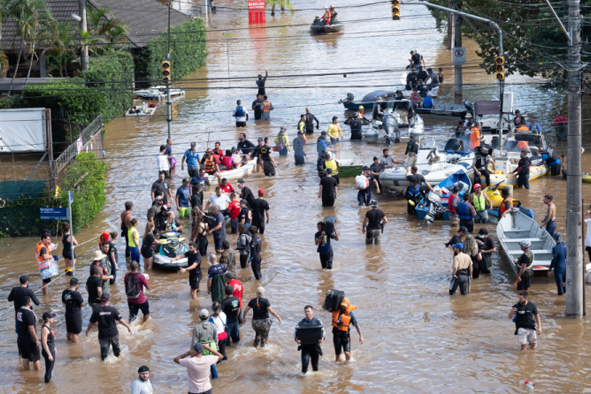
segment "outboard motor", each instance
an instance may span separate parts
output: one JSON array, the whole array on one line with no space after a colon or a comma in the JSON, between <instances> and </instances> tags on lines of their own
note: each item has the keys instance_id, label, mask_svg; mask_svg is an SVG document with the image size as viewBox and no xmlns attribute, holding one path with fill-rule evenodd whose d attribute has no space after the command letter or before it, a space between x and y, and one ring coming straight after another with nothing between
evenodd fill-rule
<instances>
[{"instance_id":1,"label":"outboard motor","mask_svg":"<svg viewBox=\"0 0 591 394\"><path fill-rule=\"evenodd\" d=\"M441 209L442 205L441 197L434 192L430 191L425 198L428 205L428 210L425 219L430 225L434 221L436 216Z\"/></svg>"},{"instance_id":2,"label":"outboard motor","mask_svg":"<svg viewBox=\"0 0 591 394\"><path fill-rule=\"evenodd\" d=\"M392 142L396 143L400 142L400 130L397 122L391 112L387 112L384 116L382 120L382 125L385 131L386 135L386 140L388 143Z\"/></svg>"},{"instance_id":3,"label":"outboard motor","mask_svg":"<svg viewBox=\"0 0 591 394\"><path fill-rule=\"evenodd\" d=\"M463 149L463 141L457 138L452 138L447 141L447 142L444 148L445 151L447 152L451 151L455 152L462 151Z\"/></svg>"},{"instance_id":4,"label":"outboard motor","mask_svg":"<svg viewBox=\"0 0 591 394\"><path fill-rule=\"evenodd\" d=\"M355 101L354 100L354 96L353 93L347 93L347 96L346 101L351 102Z\"/></svg>"}]
</instances>

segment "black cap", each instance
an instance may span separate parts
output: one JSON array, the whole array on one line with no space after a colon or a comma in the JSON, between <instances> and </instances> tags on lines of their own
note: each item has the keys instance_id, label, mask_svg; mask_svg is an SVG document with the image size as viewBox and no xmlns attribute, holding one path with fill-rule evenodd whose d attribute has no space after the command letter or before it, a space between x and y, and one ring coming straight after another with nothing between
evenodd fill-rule
<instances>
[{"instance_id":1,"label":"black cap","mask_svg":"<svg viewBox=\"0 0 591 394\"><path fill-rule=\"evenodd\" d=\"M42 316L43 320L49 320L47 319L52 318L56 316L56 314L54 313L49 312L45 312Z\"/></svg>"},{"instance_id":2,"label":"black cap","mask_svg":"<svg viewBox=\"0 0 591 394\"><path fill-rule=\"evenodd\" d=\"M139 373L145 372L149 372L150 371L149 367L144 365L144 366L139 367L138 372Z\"/></svg>"},{"instance_id":3,"label":"black cap","mask_svg":"<svg viewBox=\"0 0 591 394\"><path fill-rule=\"evenodd\" d=\"M109 301L110 297L110 294L108 293L103 293L100 298L101 302L104 302Z\"/></svg>"},{"instance_id":4,"label":"black cap","mask_svg":"<svg viewBox=\"0 0 591 394\"><path fill-rule=\"evenodd\" d=\"M488 230L485 228L481 228L479 231L479 235L486 235L488 234Z\"/></svg>"},{"instance_id":5,"label":"black cap","mask_svg":"<svg viewBox=\"0 0 591 394\"><path fill-rule=\"evenodd\" d=\"M364 171L369 171L369 167L367 166L365 166L361 169Z\"/></svg>"},{"instance_id":6,"label":"black cap","mask_svg":"<svg viewBox=\"0 0 591 394\"><path fill-rule=\"evenodd\" d=\"M78 285L79 284L79 280L76 278L74 277L70 279L70 286Z\"/></svg>"},{"instance_id":7,"label":"black cap","mask_svg":"<svg viewBox=\"0 0 591 394\"><path fill-rule=\"evenodd\" d=\"M326 171L327 174L331 174L332 173L332 169L331 168L327 168Z\"/></svg>"},{"instance_id":8,"label":"black cap","mask_svg":"<svg viewBox=\"0 0 591 394\"><path fill-rule=\"evenodd\" d=\"M238 184L244 184L245 182L243 178L239 178L237 181Z\"/></svg>"},{"instance_id":9,"label":"black cap","mask_svg":"<svg viewBox=\"0 0 591 394\"><path fill-rule=\"evenodd\" d=\"M258 140L258 142L262 142L265 140L261 137L259 137Z\"/></svg>"},{"instance_id":10,"label":"black cap","mask_svg":"<svg viewBox=\"0 0 591 394\"><path fill-rule=\"evenodd\" d=\"M222 178L221 181L223 182L227 182L227 178Z\"/></svg>"},{"instance_id":11,"label":"black cap","mask_svg":"<svg viewBox=\"0 0 591 394\"><path fill-rule=\"evenodd\" d=\"M326 131L322 131L321 134L322 135L327 135L327 132Z\"/></svg>"},{"instance_id":12,"label":"black cap","mask_svg":"<svg viewBox=\"0 0 591 394\"><path fill-rule=\"evenodd\" d=\"M468 233L468 231L466 227L464 226L460 226L459 231L464 233Z\"/></svg>"},{"instance_id":13,"label":"black cap","mask_svg":"<svg viewBox=\"0 0 591 394\"><path fill-rule=\"evenodd\" d=\"M228 270L225 274L225 277L230 280L235 279L235 274L233 272L229 271Z\"/></svg>"},{"instance_id":14,"label":"black cap","mask_svg":"<svg viewBox=\"0 0 591 394\"><path fill-rule=\"evenodd\" d=\"M248 205L248 201L244 199L241 199L239 203L242 204L244 204Z\"/></svg>"},{"instance_id":15,"label":"black cap","mask_svg":"<svg viewBox=\"0 0 591 394\"><path fill-rule=\"evenodd\" d=\"M24 284L29 281L29 279L27 275L21 275L19 279L20 283L23 284Z\"/></svg>"}]
</instances>

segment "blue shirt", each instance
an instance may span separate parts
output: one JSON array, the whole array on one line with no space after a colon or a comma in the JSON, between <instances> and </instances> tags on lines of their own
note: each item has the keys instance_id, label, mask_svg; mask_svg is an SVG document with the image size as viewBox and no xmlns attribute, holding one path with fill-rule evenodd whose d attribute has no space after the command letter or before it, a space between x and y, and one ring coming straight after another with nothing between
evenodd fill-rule
<instances>
[{"instance_id":1,"label":"blue shirt","mask_svg":"<svg viewBox=\"0 0 591 394\"><path fill-rule=\"evenodd\" d=\"M423 103L423 108L431 108L432 106L432 98L428 96L424 98Z\"/></svg>"},{"instance_id":2,"label":"blue shirt","mask_svg":"<svg viewBox=\"0 0 591 394\"><path fill-rule=\"evenodd\" d=\"M197 151L194 152L189 149L185 152L184 156L186 159L188 168L189 167L198 167L198 163L199 155Z\"/></svg>"},{"instance_id":3,"label":"blue shirt","mask_svg":"<svg viewBox=\"0 0 591 394\"><path fill-rule=\"evenodd\" d=\"M526 126L528 127L530 131L534 131L540 133L542 133L542 129L540 124L538 123L537 122L534 126L531 122L527 122Z\"/></svg>"},{"instance_id":4,"label":"blue shirt","mask_svg":"<svg viewBox=\"0 0 591 394\"><path fill-rule=\"evenodd\" d=\"M335 239L333 235L329 236L325 234L322 239L321 243L319 244L318 253L321 254L328 254L333 252L332 246L331 245L330 240L331 238ZM321 233L322 232L317 232L315 235L315 239L319 237L320 237Z\"/></svg>"},{"instance_id":5,"label":"blue shirt","mask_svg":"<svg viewBox=\"0 0 591 394\"><path fill-rule=\"evenodd\" d=\"M178 198L178 202L180 207L189 207L190 192L190 188L189 186L185 187L180 186L177 190L176 195Z\"/></svg>"},{"instance_id":6,"label":"blue shirt","mask_svg":"<svg viewBox=\"0 0 591 394\"><path fill-rule=\"evenodd\" d=\"M200 183L207 184L208 182L208 178L206 174L204 177L199 177L199 175L195 175L191 180L190 184L192 185L196 185Z\"/></svg>"},{"instance_id":7,"label":"blue shirt","mask_svg":"<svg viewBox=\"0 0 591 394\"><path fill-rule=\"evenodd\" d=\"M328 147L326 140L321 138L322 139L319 139L317 143L317 147L318 157L320 157L322 156L322 152Z\"/></svg>"}]
</instances>

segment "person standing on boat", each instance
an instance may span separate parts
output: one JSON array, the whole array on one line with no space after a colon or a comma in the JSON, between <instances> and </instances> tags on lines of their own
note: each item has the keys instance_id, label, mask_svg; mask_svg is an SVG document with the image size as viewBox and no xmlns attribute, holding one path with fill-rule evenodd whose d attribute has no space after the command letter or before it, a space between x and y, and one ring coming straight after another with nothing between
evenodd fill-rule
<instances>
[{"instance_id":1,"label":"person standing on boat","mask_svg":"<svg viewBox=\"0 0 591 394\"><path fill-rule=\"evenodd\" d=\"M264 78L261 74L258 75L258 79L256 82L258 89L257 96L264 96L266 93L265 89L265 85L268 75L268 71L269 70L265 69L265 74Z\"/></svg>"},{"instance_id":2,"label":"person standing on boat","mask_svg":"<svg viewBox=\"0 0 591 394\"><path fill-rule=\"evenodd\" d=\"M473 270L473 266L472 259L467 255L463 253L464 244L459 243L452 245L455 255L453 259L452 270L453 285L449 291L449 294L453 296L459 287L462 295L466 295L469 282L472 278Z\"/></svg>"},{"instance_id":3,"label":"person standing on boat","mask_svg":"<svg viewBox=\"0 0 591 394\"><path fill-rule=\"evenodd\" d=\"M232 116L235 117L236 127L246 127L246 123L248 120L248 114L246 110L242 105L241 100L237 100L237 105L233 112Z\"/></svg>"},{"instance_id":4,"label":"person standing on boat","mask_svg":"<svg viewBox=\"0 0 591 394\"><path fill-rule=\"evenodd\" d=\"M531 286L531 279L533 275L533 271L534 255L530 248L532 243L528 240L522 240L519 244L521 249L523 252L519 259L515 259L514 263L519 266L519 271L517 281L517 290L528 290Z\"/></svg>"},{"instance_id":5,"label":"person standing on boat","mask_svg":"<svg viewBox=\"0 0 591 394\"><path fill-rule=\"evenodd\" d=\"M543 199L544 204L547 205L547 214L540 225L540 227L546 226L546 230L552 237L557 227L556 224L556 206L553 202L553 196L549 194L546 194Z\"/></svg>"},{"instance_id":6,"label":"person standing on boat","mask_svg":"<svg viewBox=\"0 0 591 394\"><path fill-rule=\"evenodd\" d=\"M553 237L556 243L552 250L552 255L553 255L550 267L549 266L548 276L550 277L554 270L554 276L556 283L559 296L565 294L566 290L565 286L566 278L566 261L567 249L566 244L563 243L561 233L555 233Z\"/></svg>"},{"instance_id":7,"label":"person standing on boat","mask_svg":"<svg viewBox=\"0 0 591 394\"><path fill-rule=\"evenodd\" d=\"M470 131L470 148L474 150L478 147L480 146L482 138L481 133L482 128L481 127L481 123L479 122L474 122L473 126Z\"/></svg>"},{"instance_id":8,"label":"person standing on boat","mask_svg":"<svg viewBox=\"0 0 591 394\"><path fill-rule=\"evenodd\" d=\"M393 108L399 116L401 124L408 125L408 115L410 108L410 103L406 100L404 98L402 91L397 90Z\"/></svg>"},{"instance_id":9,"label":"person standing on boat","mask_svg":"<svg viewBox=\"0 0 591 394\"><path fill-rule=\"evenodd\" d=\"M305 121L305 133L308 134L313 134L314 132L314 122L316 122L316 129L319 129L319 121L311 112L310 108L308 107L306 108Z\"/></svg>"},{"instance_id":10,"label":"person standing on boat","mask_svg":"<svg viewBox=\"0 0 591 394\"><path fill-rule=\"evenodd\" d=\"M489 154L489 149L483 146L480 146L475 149L475 155L472 167L474 170L474 183L476 184L481 182L481 176L485 176L486 186L490 186L490 173L488 169L489 163L493 165L493 168L495 168L495 164L493 159Z\"/></svg>"},{"instance_id":11,"label":"person standing on boat","mask_svg":"<svg viewBox=\"0 0 591 394\"><path fill-rule=\"evenodd\" d=\"M540 124L537 121L535 117L531 116L530 119L530 120L526 125L528 129L532 132L540 134L542 133L542 128Z\"/></svg>"},{"instance_id":12,"label":"person standing on boat","mask_svg":"<svg viewBox=\"0 0 591 394\"><path fill-rule=\"evenodd\" d=\"M296 166L305 164L305 157L307 156L304 150L307 140L304 135L302 131L297 131L297 137L293 140L292 145L294 152L295 164Z\"/></svg>"},{"instance_id":13,"label":"person standing on boat","mask_svg":"<svg viewBox=\"0 0 591 394\"><path fill-rule=\"evenodd\" d=\"M345 120L344 124L349 125L351 129L351 140L362 140L362 126L369 124L369 121L361 116L361 113L355 112L352 117Z\"/></svg>"},{"instance_id":14,"label":"person standing on boat","mask_svg":"<svg viewBox=\"0 0 591 394\"><path fill-rule=\"evenodd\" d=\"M517 169L514 170L513 173L517 173L517 188L525 187L526 189L530 189L529 182L531 162L527 155L527 150L522 150L520 154L520 158Z\"/></svg>"},{"instance_id":15,"label":"person standing on boat","mask_svg":"<svg viewBox=\"0 0 591 394\"><path fill-rule=\"evenodd\" d=\"M482 186L477 183L474 186L474 192L470 196L470 202L474 208L476 212L475 223L488 223L488 217L487 206L492 208L492 203L490 199L486 193L482 192Z\"/></svg>"},{"instance_id":16,"label":"person standing on boat","mask_svg":"<svg viewBox=\"0 0 591 394\"><path fill-rule=\"evenodd\" d=\"M468 233L472 233L474 225L474 217L476 217L476 212L474 207L469 203L470 197L470 193L465 193L463 196L463 202L459 203L457 207L457 211L460 222L460 226L464 226L467 229Z\"/></svg>"},{"instance_id":17,"label":"person standing on boat","mask_svg":"<svg viewBox=\"0 0 591 394\"><path fill-rule=\"evenodd\" d=\"M521 351L525 351L529 342L530 349L534 349L537 345L537 335L541 335L542 329L541 319L535 304L527 300L528 295L527 292L523 291L519 293L519 302L514 305L508 317L511 319L515 318L516 329L515 333L518 337L518 343L521 347ZM536 327L536 321L537 323L537 330Z\"/></svg>"},{"instance_id":18,"label":"person standing on boat","mask_svg":"<svg viewBox=\"0 0 591 394\"><path fill-rule=\"evenodd\" d=\"M419 142L414 135L415 134L411 134L405 151L405 158L408 159L407 166L408 167L414 167L416 163L419 147Z\"/></svg>"}]
</instances>

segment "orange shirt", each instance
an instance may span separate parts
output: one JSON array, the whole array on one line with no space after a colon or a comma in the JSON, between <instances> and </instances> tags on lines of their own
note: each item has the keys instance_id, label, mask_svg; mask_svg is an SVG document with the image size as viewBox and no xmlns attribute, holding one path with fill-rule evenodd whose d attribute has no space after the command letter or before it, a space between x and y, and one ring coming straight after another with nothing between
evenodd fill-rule
<instances>
[{"instance_id":1,"label":"orange shirt","mask_svg":"<svg viewBox=\"0 0 591 394\"><path fill-rule=\"evenodd\" d=\"M476 147L480 146L480 132L478 128L473 128L471 129L470 140L470 147L471 149L475 149Z\"/></svg>"}]
</instances>

